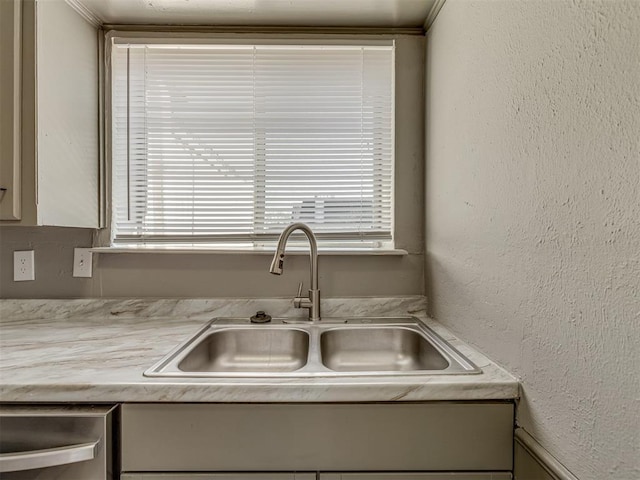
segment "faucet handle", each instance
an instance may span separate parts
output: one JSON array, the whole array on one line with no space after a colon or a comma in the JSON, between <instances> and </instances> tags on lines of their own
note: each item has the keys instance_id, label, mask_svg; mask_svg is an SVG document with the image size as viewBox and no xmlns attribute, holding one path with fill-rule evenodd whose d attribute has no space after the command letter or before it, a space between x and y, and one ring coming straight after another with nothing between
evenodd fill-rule
<instances>
[{"instance_id":1,"label":"faucet handle","mask_svg":"<svg viewBox=\"0 0 640 480\"><path fill-rule=\"evenodd\" d=\"M301 297L303 286L303 282L300 282L299 284L297 293L296 297Z\"/></svg>"}]
</instances>

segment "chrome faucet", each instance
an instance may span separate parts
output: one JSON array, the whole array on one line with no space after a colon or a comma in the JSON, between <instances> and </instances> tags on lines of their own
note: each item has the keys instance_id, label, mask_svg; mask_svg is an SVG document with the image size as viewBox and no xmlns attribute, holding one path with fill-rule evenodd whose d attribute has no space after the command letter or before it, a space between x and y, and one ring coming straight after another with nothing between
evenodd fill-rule
<instances>
[{"instance_id":1,"label":"chrome faucet","mask_svg":"<svg viewBox=\"0 0 640 480\"><path fill-rule=\"evenodd\" d=\"M275 253L270 268L270 273L277 275L281 275L283 271L284 255L286 244L291 233L297 230L301 230L308 238L310 245L310 288L308 292L308 297L301 297L302 289L302 281L299 285L297 296L293 299L295 308L307 308L309 311L309 321L317 321L321 320L320 311L320 291L318 288L318 264L317 243L316 238L312 230L305 223L293 223L286 227L280 235Z\"/></svg>"}]
</instances>

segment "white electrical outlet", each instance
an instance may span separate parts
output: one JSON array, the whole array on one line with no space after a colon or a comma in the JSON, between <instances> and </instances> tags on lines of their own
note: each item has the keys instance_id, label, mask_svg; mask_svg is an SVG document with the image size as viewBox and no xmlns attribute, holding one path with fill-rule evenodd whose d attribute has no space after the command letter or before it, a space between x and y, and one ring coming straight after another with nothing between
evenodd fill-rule
<instances>
[{"instance_id":1,"label":"white electrical outlet","mask_svg":"<svg viewBox=\"0 0 640 480\"><path fill-rule=\"evenodd\" d=\"M73 277L92 277L92 251L88 248L74 248Z\"/></svg>"},{"instance_id":2,"label":"white electrical outlet","mask_svg":"<svg viewBox=\"0 0 640 480\"><path fill-rule=\"evenodd\" d=\"M28 251L14 251L14 281L30 281L35 280L34 255L34 250Z\"/></svg>"}]
</instances>

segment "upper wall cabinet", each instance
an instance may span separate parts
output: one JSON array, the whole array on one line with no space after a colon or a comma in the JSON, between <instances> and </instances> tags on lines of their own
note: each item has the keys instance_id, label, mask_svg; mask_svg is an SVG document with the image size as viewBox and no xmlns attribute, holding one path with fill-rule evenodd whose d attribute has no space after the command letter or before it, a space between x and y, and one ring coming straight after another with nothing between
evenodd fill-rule
<instances>
[{"instance_id":1,"label":"upper wall cabinet","mask_svg":"<svg viewBox=\"0 0 640 480\"><path fill-rule=\"evenodd\" d=\"M21 143L14 142L12 153L21 149L21 162L5 154L4 129L2 149L2 182L11 184L4 196L9 195L9 188L21 191L20 195L12 198L19 205L2 206L0 219L3 225L40 225L97 228L99 224L99 107L98 26L91 24L65 1L29 0L3 2L2 31L4 45L5 3L22 4L22 23L14 16L13 27L22 29L21 72L22 103L17 115L21 115L21 122L12 121L21 127ZM20 168L20 176L4 177L11 159L14 170ZM16 63L10 63L2 51L2 72L9 66L15 73ZM3 100L8 93L3 75L1 90Z\"/></svg>"}]
</instances>

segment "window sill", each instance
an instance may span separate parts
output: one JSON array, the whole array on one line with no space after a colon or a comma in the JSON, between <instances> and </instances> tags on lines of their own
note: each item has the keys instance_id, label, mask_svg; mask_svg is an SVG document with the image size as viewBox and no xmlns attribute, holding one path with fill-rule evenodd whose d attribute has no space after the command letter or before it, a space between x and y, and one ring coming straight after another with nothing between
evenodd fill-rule
<instances>
[{"instance_id":1,"label":"window sill","mask_svg":"<svg viewBox=\"0 0 640 480\"><path fill-rule=\"evenodd\" d=\"M208 254L215 254L230 255L238 254L273 255L276 247L239 247L235 248L225 247L198 246L188 247L150 246L142 247L97 247L91 248L92 253L105 254ZM407 250L393 248L339 247L318 247L318 254L323 256L405 256L409 254ZM309 255L309 247L297 247L293 246L286 249L286 255Z\"/></svg>"}]
</instances>

